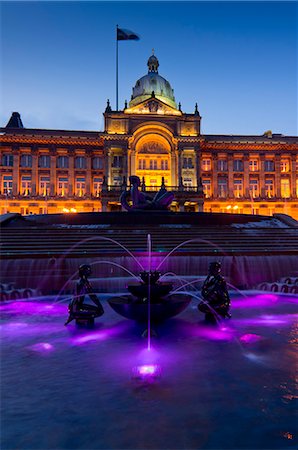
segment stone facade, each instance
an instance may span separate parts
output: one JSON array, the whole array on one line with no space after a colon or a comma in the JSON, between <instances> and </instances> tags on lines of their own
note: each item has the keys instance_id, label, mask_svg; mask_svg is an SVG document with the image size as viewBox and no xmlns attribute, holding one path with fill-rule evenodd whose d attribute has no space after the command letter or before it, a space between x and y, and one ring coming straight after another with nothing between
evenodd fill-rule
<instances>
[{"instance_id":1,"label":"stone facade","mask_svg":"<svg viewBox=\"0 0 298 450\"><path fill-rule=\"evenodd\" d=\"M173 91L169 83L157 73L159 62L155 56L148 60L149 73L136 82L130 103L121 111L113 111L108 101L104 115L105 127L104 132L69 131L32 129L24 128L19 114L14 112L6 127L1 129L0 212L17 212L28 214L67 212L108 211L120 209L119 197L122 190L126 189L129 175L138 175L142 181L142 189L153 194L163 184L176 195L171 209L178 211L230 212L262 214L284 213L298 219L298 138L274 134L269 131L260 136L210 135L201 134L201 118L196 104L193 114L183 113L180 105L176 105Z\"/></svg>"}]
</instances>

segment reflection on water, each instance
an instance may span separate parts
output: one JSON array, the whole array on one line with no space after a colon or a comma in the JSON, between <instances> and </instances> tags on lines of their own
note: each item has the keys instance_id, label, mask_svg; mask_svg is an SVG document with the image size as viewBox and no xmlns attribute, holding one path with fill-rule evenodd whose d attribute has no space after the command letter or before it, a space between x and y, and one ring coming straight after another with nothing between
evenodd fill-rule
<instances>
[{"instance_id":1,"label":"reflection on water","mask_svg":"<svg viewBox=\"0 0 298 450\"><path fill-rule=\"evenodd\" d=\"M206 326L196 308L197 300L179 316L156 327L158 338L152 337L150 353L142 336L143 327L119 316L105 303L105 313L92 329L77 328L74 324L63 327L67 313L67 302L53 304L53 298L5 303L1 304L2 370L2 448L7 449L164 449L293 449L297 447L294 380L297 358L294 346L297 341L297 320L296 307L297 297L256 293L244 297L239 295L232 300L232 319L223 323L218 327Z\"/></svg>"}]
</instances>

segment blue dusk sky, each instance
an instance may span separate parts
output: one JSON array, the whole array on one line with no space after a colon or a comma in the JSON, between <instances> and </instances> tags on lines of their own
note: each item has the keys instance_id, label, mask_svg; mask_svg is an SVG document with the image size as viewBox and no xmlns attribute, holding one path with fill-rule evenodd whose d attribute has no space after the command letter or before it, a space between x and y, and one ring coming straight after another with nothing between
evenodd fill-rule
<instances>
[{"instance_id":1,"label":"blue dusk sky","mask_svg":"<svg viewBox=\"0 0 298 450\"><path fill-rule=\"evenodd\" d=\"M1 2L1 97L0 126L5 126L13 110L20 112L25 127L32 128L103 131L103 113L108 97L114 110L116 102L115 87L115 25L139 33L140 41L119 41L119 107L123 109L125 99L129 100L136 80L147 73L147 61L153 47L160 64L159 73L171 83L178 104L180 100L184 112L193 113L197 101L202 120L202 134L262 134L267 130L288 135L297 135L297 2L214 2L145 1L73 2L8 2Z\"/></svg>"}]
</instances>

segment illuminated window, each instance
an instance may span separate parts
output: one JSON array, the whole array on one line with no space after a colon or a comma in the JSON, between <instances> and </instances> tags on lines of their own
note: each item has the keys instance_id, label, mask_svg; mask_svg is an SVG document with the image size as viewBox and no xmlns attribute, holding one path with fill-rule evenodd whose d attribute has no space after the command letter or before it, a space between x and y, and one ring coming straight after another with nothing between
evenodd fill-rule
<instances>
[{"instance_id":1,"label":"illuminated window","mask_svg":"<svg viewBox=\"0 0 298 450\"><path fill-rule=\"evenodd\" d=\"M11 154L3 154L2 157L2 166L8 166L12 167L13 165L13 155Z\"/></svg>"},{"instance_id":2,"label":"illuminated window","mask_svg":"<svg viewBox=\"0 0 298 450\"><path fill-rule=\"evenodd\" d=\"M265 172L274 172L275 168L275 165L273 160L265 160L264 167Z\"/></svg>"},{"instance_id":3,"label":"illuminated window","mask_svg":"<svg viewBox=\"0 0 298 450\"><path fill-rule=\"evenodd\" d=\"M183 169L190 169L194 167L193 163L193 159L190 157L184 157L183 160Z\"/></svg>"},{"instance_id":4,"label":"illuminated window","mask_svg":"<svg viewBox=\"0 0 298 450\"><path fill-rule=\"evenodd\" d=\"M289 172L290 168L290 164L288 159L282 159L280 163L281 171L282 173Z\"/></svg>"},{"instance_id":5,"label":"illuminated window","mask_svg":"<svg viewBox=\"0 0 298 450\"><path fill-rule=\"evenodd\" d=\"M95 169L103 169L103 158L99 157L94 157L92 160L92 168Z\"/></svg>"},{"instance_id":6,"label":"illuminated window","mask_svg":"<svg viewBox=\"0 0 298 450\"><path fill-rule=\"evenodd\" d=\"M23 154L25 155L21 155L20 164L21 167L32 167L32 156L28 154Z\"/></svg>"},{"instance_id":7,"label":"illuminated window","mask_svg":"<svg viewBox=\"0 0 298 450\"><path fill-rule=\"evenodd\" d=\"M221 159L219 160L218 161L218 171L222 172L227 171L227 160L225 159Z\"/></svg>"},{"instance_id":8,"label":"illuminated window","mask_svg":"<svg viewBox=\"0 0 298 450\"><path fill-rule=\"evenodd\" d=\"M259 183L257 179L250 179L249 184L249 186L250 194L252 198L256 198L259 197Z\"/></svg>"},{"instance_id":9,"label":"illuminated window","mask_svg":"<svg viewBox=\"0 0 298 450\"><path fill-rule=\"evenodd\" d=\"M57 186L57 195L61 196L63 197L68 195L69 188L69 184L68 179L67 177L58 177Z\"/></svg>"},{"instance_id":10,"label":"illuminated window","mask_svg":"<svg viewBox=\"0 0 298 450\"><path fill-rule=\"evenodd\" d=\"M237 198L243 197L243 180L241 179L234 179L234 196Z\"/></svg>"},{"instance_id":11,"label":"illuminated window","mask_svg":"<svg viewBox=\"0 0 298 450\"><path fill-rule=\"evenodd\" d=\"M284 198L289 198L290 196L290 180L287 178L282 178L281 181L281 197Z\"/></svg>"},{"instance_id":12,"label":"illuminated window","mask_svg":"<svg viewBox=\"0 0 298 450\"><path fill-rule=\"evenodd\" d=\"M97 197L99 197L101 189L102 181L103 181L102 178L98 177L97 177L93 179L93 195Z\"/></svg>"},{"instance_id":13,"label":"illuminated window","mask_svg":"<svg viewBox=\"0 0 298 450\"><path fill-rule=\"evenodd\" d=\"M27 176L23 175L21 178L21 194L25 196L27 196L31 194L31 176Z\"/></svg>"},{"instance_id":14,"label":"illuminated window","mask_svg":"<svg viewBox=\"0 0 298 450\"><path fill-rule=\"evenodd\" d=\"M157 170L157 160L151 159L150 160L150 170Z\"/></svg>"},{"instance_id":15,"label":"illuminated window","mask_svg":"<svg viewBox=\"0 0 298 450\"><path fill-rule=\"evenodd\" d=\"M235 172L242 172L243 170L243 161L240 159L235 159L233 162L233 168Z\"/></svg>"},{"instance_id":16,"label":"illuminated window","mask_svg":"<svg viewBox=\"0 0 298 450\"><path fill-rule=\"evenodd\" d=\"M251 159L249 162L249 169L251 172L255 172L259 170L259 161L256 159Z\"/></svg>"},{"instance_id":17,"label":"illuminated window","mask_svg":"<svg viewBox=\"0 0 298 450\"><path fill-rule=\"evenodd\" d=\"M139 159L139 169L141 170L145 170L146 168L146 160L144 159Z\"/></svg>"},{"instance_id":18,"label":"illuminated window","mask_svg":"<svg viewBox=\"0 0 298 450\"><path fill-rule=\"evenodd\" d=\"M40 176L39 181L39 194L42 196L48 196L50 192L50 177L48 176Z\"/></svg>"},{"instance_id":19,"label":"illuminated window","mask_svg":"<svg viewBox=\"0 0 298 450\"><path fill-rule=\"evenodd\" d=\"M69 161L68 156L58 156L57 161L57 167L60 168L68 168L69 166Z\"/></svg>"},{"instance_id":20,"label":"illuminated window","mask_svg":"<svg viewBox=\"0 0 298 450\"><path fill-rule=\"evenodd\" d=\"M150 179L150 184L149 189L150 187L153 191L157 186L157 179Z\"/></svg>"},{"instance_id":21,"label":"illuminated window","mask_svg":"<svg viewBox=\"0 0 298 450\"><path fill-rule=\"evenodd\" d=\"M218 180L218 194L219 198L226 198L227 196L228 191L227 184L227 179L222 177L219 177Z\"/></svg>"},{"instance_id":22,"label":"illuminated window","mask_svg":"<svg viewBox=\"0 0 298 450\"><path fill-rule=\"evenodd\" d=\"M86 167L86 158L83 156L77 156L75 159L75 168L78 169L85 169Z\"/></svg>"},{"instance_id":23,"label":"illuminated window","mask_svg":"<svg viewBox=\"0 0 298 450\"><path fill-rule=\"evenodd\" d=\"M81 197L85 195L86 190L85 177L77 177L75 183L75 195L79 197Z\"/></svg>"},{"instance_id":24,"label":"illuminated window","mask_svg":"<svg viewBox=\"0 0 298 450\"><path fill-rule=\"evenodd\" d=\"M211 180L209 179L203 179L202 181L203 187L203 191L206 197L206 198L210 198L211 196Z\"/></svg>"},{"instance_id":25,"label":"illuminated window","mask_svg":"<svg viewBox=\"0 0 298 450\"><path fill-rule=\"evenodd\" d=\"M123 164L123 157L120 155L114 155L113 158L112 167L115 168L122 168Z\"/></svg>"},{"instance_id":26,"label":"illuminated window","mask_svg":"<svg viewBox=\"0 0 298 450\"><path fill-rule=\"evenodd\" d=\"M265 195L267 198L271 198L274 197L274 180L272 179L266 179L265 182Z\"/></svg>"},{"instance_id":27,"label":"illuminated window","mask_svg":"<svg viewBox=\"0 0 298 450\"><path fill-rule=\"evenodd\" d=\"M3 175L2 184L2 193L6 195L8 195L12 193L13 179L12 175Z\"/></svg>"},{"instance_id":28,"label":"illuminated window","mask_svg":"<svg viewBox=\"0 0 298 450\"><path fill-rule=\"evenodd\" d=\"M168 170L168 160L163 160L162 158L161 163L161 170Z\"/></svg>"},{"instance_id":29,"label":"illuminated window","mask_svg":"<svg viewBox=\"0 0 298 450\"><path fill-rule=\"evenodd\" d=\"M211 159L202 159L201 166L202 166L202 170L205 171L210 171L211 169Z\"/></svg>"},{"instance_id":30,"label":"illuminated window","mask_svg":"<svg viewBox=\"0 0 298 450\"><path fill-rule=\"evenodd\" d=\"M48 155L40 155L39 157L38 166L41 168L50 168L50 156Z\"/></svg>"}]
</instances>

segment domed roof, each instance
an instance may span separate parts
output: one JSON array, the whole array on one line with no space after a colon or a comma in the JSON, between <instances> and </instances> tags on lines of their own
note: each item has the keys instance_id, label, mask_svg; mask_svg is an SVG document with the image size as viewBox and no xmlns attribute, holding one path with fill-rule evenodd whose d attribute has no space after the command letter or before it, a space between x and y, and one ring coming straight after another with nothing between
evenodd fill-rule
<instances>
[{"instance_id":1,"label":"domed roof","mask_svg":"<svg viewBox=\"0 0 298 450\"><path fill-rule=\"evenodd\" d=\"M175 101L174 92L169 82L164 78L158 74L159 61L153 53L149 58L147 63L148 67L148 74L142 77L136 82L131 99L129 103L130 107L134 106L146 100L152 96L152 92L154 92L155 97L159 99L168 105L174 108L178 108Z\"/></svg>"}]
</instances>

